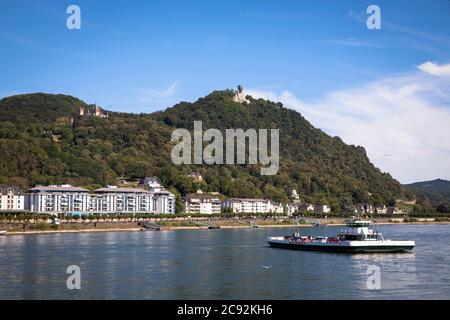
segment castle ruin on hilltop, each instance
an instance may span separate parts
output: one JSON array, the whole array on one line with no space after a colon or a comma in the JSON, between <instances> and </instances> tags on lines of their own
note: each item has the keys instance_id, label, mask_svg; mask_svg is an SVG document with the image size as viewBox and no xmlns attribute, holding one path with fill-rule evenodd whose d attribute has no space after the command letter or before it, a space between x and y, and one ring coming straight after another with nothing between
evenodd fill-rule
<instances>
[{"instance_id":1,"label":"castle ruin on hilltop","mask_svg":"<svg viewBox=\"0 0 450 320\"><path fill-rule=\"evenodd\" d=\"M247 98L246 100L246 95L244 94L243 87L240 85L238 85L237 91L233 99L235 102L242 103L247 102L245 103L250 103L250 102Z\"/></svg>"},{"instance_id":2,"label":"castle ruin on hilltop","mask_svg":"<svg viewBox=\"0 0 450 320\"><path fill-rule=\"evenodd\" d=\"M103 118L107 118L109 114L96 105L93 106L80 106L79 109L79 115L82 116L91 116Z\"/></svg>"}]
</instances>

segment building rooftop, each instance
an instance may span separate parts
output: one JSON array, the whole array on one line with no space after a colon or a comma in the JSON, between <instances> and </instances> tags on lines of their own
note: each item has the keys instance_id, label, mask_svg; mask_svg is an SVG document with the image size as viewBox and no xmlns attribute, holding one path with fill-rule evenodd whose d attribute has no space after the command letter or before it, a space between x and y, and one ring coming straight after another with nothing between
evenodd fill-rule
<instances>
[{"instance_id":1,"label":"building rooftop","mask_svg":"<svg viewBox=\"0 0 450 320\"><path fill-rule=\"evenodd\" d=\"M149 176L142 179L142 183L145 184L161 184L161 183L158 177L154 176Z\"/></svg>"},{"instance_id":2,"label":"building rooftop","mask_svg":"<svg viewBox=\"0 0 450 320\"><path fill-rule=\"evenodd\" d=\"M5 195L7 194L7 190L8 190L12 189L15 195L19 195L23 193L22 192L21 189L17 186L12 185L8 185L0 184L0 194Z\"/></svg>"},{"instance_id":3,"label":"building rooftop","mask_svg":"<svg viewBox=\"0 0 450 320\"><path fill-rule=\"evenodd\" d=\"M192 193L194 194L189 194L184 198L189 199L219 199L219 195L218 194L202 193Z\"/></svg>"},{"instance_id":4,"label":"building rooftop","mask_svg":"<svg viewBox=\"0 0 450 320\"><path fill-rule=\"evenodd\" d=\"M48 186L38 186L29 189L29 192L88 192L88 190L84 188L78 187L74 187L70 185L52 185Z\"/></svg>"},{"instance_id":5,"label":"building rooftop","mask_svg":"<svg viewBox=\"0 0 450 320\"><path fill-rule=\"evenodd\" d=\"M231 198L227 200L229 200L235 202L268 202L271 200L266 199L262 199L246 198Z\"/></svg>"},{"instance_id":6,"label":"building rooftop","mask_svg":"<svg viewBox=\"0 0 450 320\"><path fill-rule=\"evenodd\" d=\"M161 190L154 193L158 195L159 194L164 195L173 196L175 195L170 192L166 190Z\"/></svg>"},{"instance_id":7,"label":"building rooftop","mask_svg":"<svg viewBox=\"0 0 450 320\"><path fill-rule=\"evenodd\" d=\"M109 187L100 188L93 191L96 193L150 193L152 192L143 189L135 188L121 188L114 186L107 186Z\"/></svg>"}]
</instances>

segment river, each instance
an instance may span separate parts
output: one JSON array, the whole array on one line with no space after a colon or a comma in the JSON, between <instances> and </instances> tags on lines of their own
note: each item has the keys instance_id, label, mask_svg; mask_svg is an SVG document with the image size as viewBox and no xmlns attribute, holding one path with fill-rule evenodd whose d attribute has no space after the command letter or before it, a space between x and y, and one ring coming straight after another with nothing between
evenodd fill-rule
<instances>
[{"instance_id":1,"label":"river","mask_svg":"<svg viewBox=\"0 0 450 320\"><path fill-rule=\"evenodd\" d=\"M160 231L162 232L121 232L26 235L9 235L0 237L0 299L450 299L450 225L384 225L378 227L386 238L402 240L408 239L417 241L413 253L395 254L346 254L294 251L267 247L265 240L268 235L290 234L293 230L276 228ZM77 265L80 269L81 289L68 290L66 283L69 276L66 272L68 265ZM301 233L333 235L343 227L337 226L302 228ZM368 278L372 276L374 270L379 270L379 287L368 286Z\"/></svg>"}]
</instances>

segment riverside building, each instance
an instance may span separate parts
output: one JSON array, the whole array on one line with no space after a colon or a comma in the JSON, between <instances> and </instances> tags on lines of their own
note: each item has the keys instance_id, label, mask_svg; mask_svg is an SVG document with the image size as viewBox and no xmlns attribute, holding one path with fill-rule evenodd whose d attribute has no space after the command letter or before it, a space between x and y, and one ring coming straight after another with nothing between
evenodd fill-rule
<instances>
[{"instance_id":1,"label":"riverside building","mask_svg":"<svg viewBox=\"0 0 450 320\"><path fill-rule=\"evenodd\" d=\"M193 194L186 196L185 201L185 212L192 214L221 214L221 205L222 203L218 196L212 194L208 194L196 193L198 194Z\"/></svg>"},{"instance_id":2,"label":"riverside building","mask_svg":"<svg viewBox=\"0 0 450 320\"><path fill-rule=\"evenodd\" d=\"M110 213L122 213L126 214L143 213L164 213L171 214L175 213L175 196L162 188L155 190L157 191L132 188L120 188L116 186L108 186L104 188L100 188L91 193L87 189L65 185L53 185L49 186L38 186L30 189L25 197L25 209L32 212L53 214L62 213L78 213L82 214L97 213L107 214Z\"/></svg>"},{"instance_id":3,"label":"riverside building","mask_svg":"<svg viewBox=\"0 0 450 320\"><path fill-rule=\"evenodd\" d=\"M25 197L20 188L16 186L6 185L0 184L0 211L7 211L24 210L25 201Z\"/></svg>"},{"instance_id":4,"label":"riverside building","mask_svg":"<svg viewBox=\"0 0 450 320\"><path fill-rule=\"evenodd\" d=\"M153 210L158 213L175 214L176 210L175 195L165 189L161 183L158 177L145 177L143 180L143 185L147 187L150 192L154 194L153 201Z\"/></svg>"},{"instance_id":5,"label":"riverside building","mask_svg":"<svg viewBox=\"0 0 450 320\"><path fill-rule=\"evenodd\" d=\"M70 185L52 185L48 186L37 186L28 190L28 194L26 196L26 200L25 209L33 212L42 213L52 213L75 212L85 212L89 211L90 197L88 190L80 187L73 187Z\"/></svg>"},{"instance_id":6,"label":"riverside building","mask_svg":"<svg viewBox=\"0 0 450 320\"><path fill-rule=\"evenodd\" d=\"M130 188L120 188L116 186L107 186L107 187L98 189L94 191L94 195L91 196L92 202L91 200L92 205L91 209L100 213L126 213L149 212L153 212L152 200L153 202L153 194L147 190Z\"/></svg>"},{"instance_id":7,"label":"riverside building","mask_svg":"<svg viewBox=\"0 0 450 320\"><path fill-rule=\"evenodd\" d=\"M233 213L267 213L272 212L272 204L270 200L262 199L238 198L231 198L226 200L222 204L222 208L232 208Z\"/></svg>"}]
</instances>

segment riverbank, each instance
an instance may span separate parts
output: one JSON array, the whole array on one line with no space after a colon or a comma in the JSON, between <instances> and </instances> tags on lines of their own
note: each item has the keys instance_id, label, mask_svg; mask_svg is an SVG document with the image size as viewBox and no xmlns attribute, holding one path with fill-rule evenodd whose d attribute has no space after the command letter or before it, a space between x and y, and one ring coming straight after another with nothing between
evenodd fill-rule
<instances>
[{"instance_id":1,"label":"riverbank","mask_svg":"<svg viewBox=\"0 0 450 320\"><path fill-rule=\"evenodd\" d=\"M107 232L126 232L143 231L142 228L134 224L130 226L126 224L124 225L104 226L100 227L84 226L78 226L78 228L65 228L68 226L61 225L58 229L46 230L7 230L6 235L21 235L44 234L69 233L84 233ZM161 231L191 230L208 230L208 226L167 226L161 225ZM248 225L216 225L222 229L250 229L255 227ZM267 224L256 227L259 228L281 228L292 227L292 224ZM302 227L312 227L312 225L302 225Z\"/></svg>"},{"instance_id":2,"label":"riverbank","mask_svg":"<svg viewBox=\"0 0 450 320\"><path fill-rule=\"evenodd\" d=\"M58 225L51 225L45 224L26 226L10 226L0 225L0 230L7 230L6 235L49 234L62 233L83 233L106 232L128 232L141 231L141 228L134 222L122 222L120 223L69 223ZM216 220L211 223L211 226L216 226L222 229L238 229L261 228L288 228L293 226L292 222L285 220L280 220L276 221L270 220L260 220L256 219L252 220L238 221L231 219L226 219L222 220ZM159 223L162 231L191 230L203 230L208 229L208 223L204 221L184 221L182 222L163 222ZM450 224L450 221L437 221L433 218L423 218L416 221L403 221L400 219L377 219L378 225L391 224ZM345 225L345 218L328 218L326 219L320 219L320 223L324 225L333 226ZM314 225L308 224L301 224L300 227L311 227Z\"/></svg>"}]
</instances>

